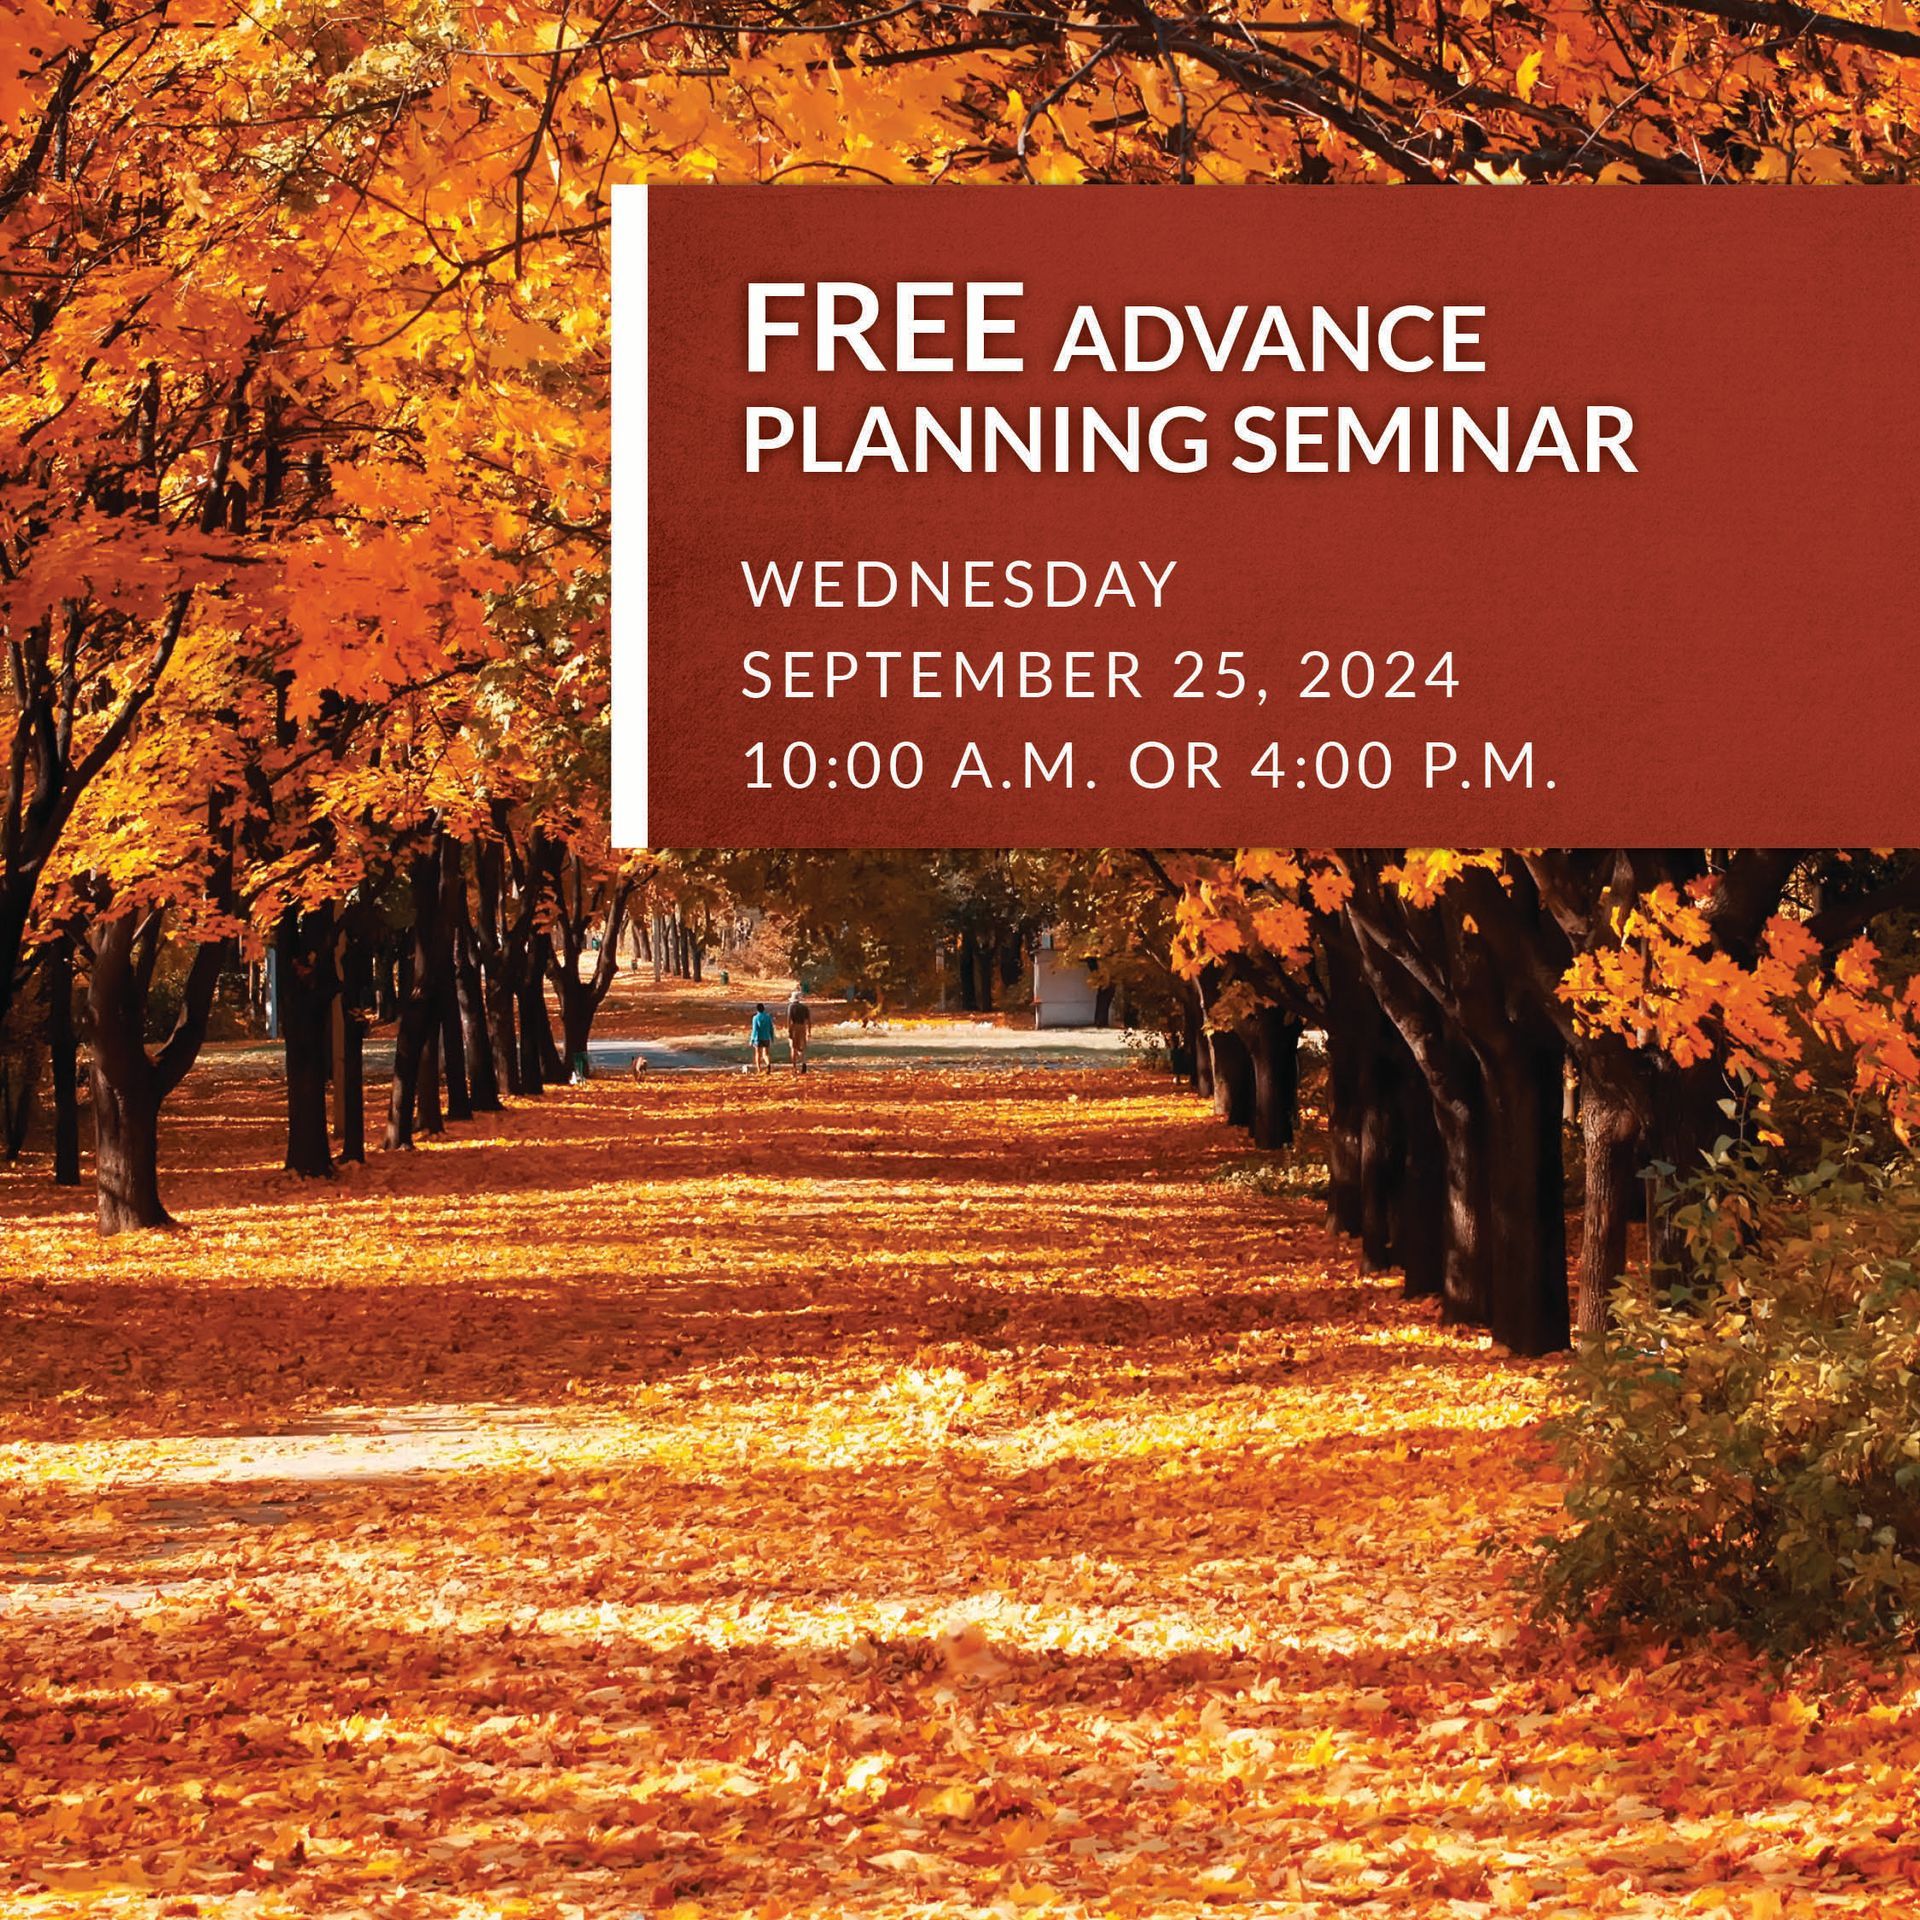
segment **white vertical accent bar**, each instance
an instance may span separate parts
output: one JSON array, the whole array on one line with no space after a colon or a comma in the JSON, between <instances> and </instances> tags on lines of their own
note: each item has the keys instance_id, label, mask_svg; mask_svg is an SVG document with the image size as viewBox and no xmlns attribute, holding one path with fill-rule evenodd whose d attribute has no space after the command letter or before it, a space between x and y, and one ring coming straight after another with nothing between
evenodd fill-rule
<instances>
[{"instance_id":1,"label":"white vertical accent bar","mask_svg":"<svg viewBox=\"0 0 1920 1920\"><path fill-rule=\"evenodd\" d=\"M612 736L611 833L615 847L648 846L648 790L649 659L648 654L648 242L647 187L617 184L612 191L612 365L611 640Z\"/></svg>"}]
</instances>

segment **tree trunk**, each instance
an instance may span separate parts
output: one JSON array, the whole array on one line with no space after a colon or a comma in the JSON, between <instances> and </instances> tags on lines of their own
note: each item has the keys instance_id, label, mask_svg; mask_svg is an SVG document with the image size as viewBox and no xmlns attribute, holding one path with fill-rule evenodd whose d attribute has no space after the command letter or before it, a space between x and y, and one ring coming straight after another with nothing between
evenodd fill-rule
<instances>
[{"instance_id":1,"label":"tree trunk","mask_svg":"<svg viewBox=\"0 0 1920 1920\"><path fill-rule=\"evenodd\" d=\"M515 999L511 983L499 974L483 973L483 989L486 1001L487 1026L496 1083L504 1095L516 1095L525 1091L522 1074L515 1015Z\"/></svg>"},{"instance_id":2,"label":"tree trunk","mask_svg":"<svg viewBox=\"0 0 1920 1920\"><path fill-rule=\"evenodd\" d=\"M526 978L519 983L516 993L516 1022L518 1030L518 1062L520 1090L530 1096L540 1096L548 1079L546 1056L551 1050L550 1033L547 1047L541 1047L540 1035L547 1025L541 979L538 970L529 962Z\"/></svg>"},{"instance_id":3,"label":"tree trunk","mask_svg":"<svg viewBox=\"0 0 1920 1920\"><path fill-rule=\"evenodd\" d=\"M0 1067L0 1147L8 1164L16 1162L25 1150L30 1132L40 1073L39 1047L36 1041L30 1040Z\"/></svg>"},{"instance_id":4,"label":"tree trunk","mask_svg":"<svg viewBox=\"0 0 1920 1920\"><path fill-rule=\"evenodd\" d=\"M530 1017L542 1074L548 1084L564 1084L570 1075L568 1065L560 1056L543 987L544 962L549 944L542 935L530 957L531 993L522 1015L523 1024Z\"/></svg>"},{"instance_id":5,"label":"tree trunk","mask_svg":"<svg viewBox=\"0 0 1920 1920\"><path fill-rule=\"evenodd\" d=\"M497 1094L519 1094L522 1090L514 1016L515 967L504 919L505 848L498 838L478 842L474 852L476 912L468 927L481 977L481 990Z\"/></svg>"},{"instance_id":6,"label":"tree trunk","mask_svg":"<svg viewBox=\"0 0 1920 1920\"><path fill-rule=\"evenodd\" d=\"M590 883L584 859L555 845L546 851L550 864L542 871L549 895L558 909L543 937L543 958L559 1004L565 1057L563 1077L585 1079L590 1073L590 1039L593 1020L618 974L618 929L626 917L632 882L622 877ZM697 980L702 949L684 915L680 921ZM597 919L603 930L597 950L590 938Z\"/></svg>"},{"instance_id":7,"label":"tree trunk","mask_svg":"<svg viewBox=\"0 0 1920 1920\"><path fill-rule=\"evenodd\" d=\"M1356 1082L1359 1077L1344 1041L1336 1040L1331 1027L1328 1032L1327 1138L1328 1187L1327 1216L1330 1230L1344 1236L1359 1236L1363 1226L1363 1130L1367 1108Z\"/></svg>"},{"instance_id":8,"label":"tree trunk","mask_svg":"<svg viewBox=\"0 0 1920 1920\"><path fill-rule=\"evenodd\" d=\"M392 936L385 936L379 940L374 959L375 971L375 1023L384 1025L398 1021L401 1009L401 950Z\"/></svg>"},{"instance_id":9,"label":"tree trunk","mask_svg":"<svg viewBox=\"0 0 1920 1920\"><path fill-rule=\"evenodd\" d=\"M442 976L437 963L441 954L440 901L441 844L438 837L410 861L409 880L413 919L412 944L400 993L393 1074L384 1144L389 1151L412 1146L421 1107L425 1064L436 1043L440 1025ZM437 1093L431 1111L438 1116Z\"/></svg>"},{"instance_id":10,"label":"tree trunk","mask_svg":"<svg viewBox=\"0 0 1920 1920\"><path fill-rule=\"evenodd\" d=\"M426 1038L428 1013L412 1008L412 994L402 996L402 1016L395 1030L394 1060L383 1146L388 1151L410 1148L414 1144L416 1107Z\"/></svg>"},{"instance_id":11,"label":"tree trunk","mask_svg":"<svg viewBox=\"0 0 1920 1920\"><path fill-rule=\"evenodd\" d=\"M1402 1272L1408 1297L1441 1297L1445 1286L1447 1217L1446 1162L1429 1089L1409 1059L1399 1077L1401 1167L1391 1238L1395 1262Z\"/></svg>"},{"instance_id":12,"label":"tree trunk","mask_svg":"<svg viewBox=\"0 0 1920 1920\"><path fill-rule=\"evenodd\" d=\"M1363 1230L1363 1130L1378 1053L1393 1035L1363 972L1351 932L1339 920L1331 920L1322 935L1321 950L1324 984L1327 1084L1328 1221L1334 1232L1357 1237Z\"/></svg>"},{"instance_id":13,"label":"tree trunk","mask_svg":"<svg viewBox=\"0 0 1920 1920\"><path fill-rule=\"evenodd\" d=\"M1302 1024L1277 1006L1262 1008L1241 1030L1252 1080L1252 1108L1250 1123L1255 1147L1272 1152L1292 1145L1297 1125L1298 1091L1298 1051Z\"/></svg>"},{"instance_id":14,"label":"tree trunk","mask_svg":"<svg viewBox=\"0 0 1920 1920\"><path fill-rule=\"evenodd\" d=\"M560 994L564 1051L570 1072L588 1060L591 1029L596 1009L591 989L586 981L565 981Z\"/></svg>"},{"instance_id":15,"label":"tree trunk","mask_svg":"<svg viewBox=\"0 0 1920 1920\"><path fill-rule=\"evenodd\" d=\"M454 928L457 997L463 1037L471 1107L476 1112L498 1112L502 1105L494 1051L494 1039L490 1031L481 973L474 956L472 935L464 908L464 893Z\"/></svg>"},{"instance_id":16,"label":"tree trunk","mask_svg":"<svg viewBox=\"0 0 1920 1920\"><path fill-rule=\"evenodd\" d=\"M1214 1099L1215 1086L1211 1048L1204 1024L1204 1010L1199 993L1190 985L1183 988L1182 1008L1183 1028L1189 1055L1189 1077L1194 1090L1200 1097L1210 1102Z\"/></svg>"},{"instance_id":17,"label":"tree trunk","mask_svg":"<svg viewBox=\"0 0 1920 1920\"><path fill-rule=\"evenodd\" d=\"M441 1085L445 1103L445 1117L450 1124L472 1120L473 1110L466 1068L465 1049L456 978L449 980L441 998L441 1019L438 1049Z\"/></svg>"},{"instance_id":18,"label":"tree trunk","mask_svg":"<svg viewBox=\"0 0 1920 1920\"><path fill-rule=\"evenodd\" d=\"M1463 1074L1451 1071L1441 1083L1428 1082L1436 1130L1442 1145L1445 1226L1441 1292L1443 1312L1448 1319L1474 1325L1486 1325L1490 1306L1489 1247L1485 1224L1486 1195L1485 1180L1486 1140L1478 1112L1479 1101Z\"/></svg>"},{"instance_id":19,"label":"tree trunk","mask_svg":"<svg viewBox=\"0 0 1920 1920\"><path fill-rule=\"evenodd\" d=\"M975 941L971 930L962 927L959 937L956 959L956 971L961 1011L977 1011L977 997L974 968Z\"/></svg>"},{"instance_id":20,"label":"tree trunk","mask_svg":"<svg viewBox=\"0 0 1920 1920\"><path fill-rule=\"evenodd\" d=\"M1499 1042L1486 1044L1482 1054L1490 1126L1487 1159L1487 1215L1491 1285L1488 1323L1495 1338L1518 1355L1537 1355L1565 1348L1570 1335L1565 1234L1561 1117L1564 1056L1558 1040L1511 1030Z\"/></svg>"},{"instance_id":21,"label":"tree trunk","mask_svg":"<svg viewBox=\"0 0 1920 1920\"><path fill-rule=\"evenodd\" d=\"M1254 1116L1254 1078L1251 1060L1245 1042L1234 1032L1211 1030L1208 1034L1212 1065L1213 1109L1217 1117L1230 1126L1251 1127Z\"/></svg>"},{"instance_id":22,"label":"tree trunk","mask_svg":"<svg viewBox=\"0 0 1920 1920\"><path fill-rule=\"evenodd\" d=\"M1398 1230L1405 1196L1408 1142L1405 1135L1401 1078L1395 1059L1383 1046L1377 1047L1362 1091L1359 1146L1359 1232L1363 1271L1384 1273L1399 1264Z\"/></svg>"},{"instance_id":23,"label":"tree trunk","mask_svg":"<svg viewBox=\"0 0 1920 1920\"><path fill-rule=\"evenodd\" d=\"M74 970L72 937L64 934L51 943L46 955L50 1065L54 1112L54 1182L61 1186L79 1186L81 1177L78 1096L78 1042L73 1009Z\"/></svg>"},{"instance_id":24,"label":"tree trunk","mask_svg":"<svg viewBox=\"0 0 1920 1920\"><path fill-rule=\"evenodd\" d=\"M1383 1013L1401 1038L1427 1091L1443 1170L1443 1254L1440 1293L1445 1317L1470 1324L1485 1324L1489 1300L1488 1251L1483 1224L1485 1204L1484 1166L1488 1153L1479 1069L1472 1055L1459 1043L1442 1009L1394 955L1389 941L1370 923L1357 894L1349 904L1349 921L1363 973Z\"/></svg>"},{"instance_id":25,"label":"tree trunk","mask_svg":"<svg viewBox=\"0 0 1920 1920\"><path fill-rule=\"evenodd\" d=\"M366 1155L364 1042L375 995L374 958L366 927L370 909L358 902L343 914L336 963L340 983L335 1015L334 1124L339 1143L338 1161L364 1164Z\"/></svg>"},{"instance_id":26,"label":"tree trunk","mask_svg":"<svg viewBox=\"0 0 1920 1920\"><path fill-rule=\"evenodd\" d=\"M286 1170L305 1177L330 1179L334 1172L327 1101L330 1070L332 1003L338 988L333 955L335 927L330 908L304 913L290 907L281 917L275 939L287 1104Z\"/></svg>"},{"instance_id":27,"label":"tree trunk","mask_svg":"<svg viewBox=\"0 0 1920 1920\"><path fill-rule=\"evenodd\" d=\"M366 1156L364 1043L367 1025L359 1008L349 1005L342 1009L341 1042L336 1085L336 1121L340 1143L338 1157L344 1163L364 1163Z\"/></svg>"},{"instance_id":28,"label":"tree trunk","mask_svg":"<svg viewBox=\"0 0 1920 1920\"><path fill-rule=\"evenodd\" d=\"M175 1224L162 1201L158 1186L158 1119L161 1099L148 1074L130 1070L124 1077L104 1063L96 1025L92 1094L99 1231L103 1237L134 1229L166 1227Z\"/></svg>"},{"instance_id":29,"label":"tree trunk","mask_svg":"<svg viewBox=\"0 0 1920 1920\"><path fill-rule=\"evenodd\" d=\"M440 1042L441 1026L437 1016L421 1055L416 1084L414 1122L416 1134L432 1137L444 1133L446 1122L441 1100Z\"/></svg>"},{"instance_id":30,"label":"tree trunk","mask_svg":"<svg viewBox=\"0 0 1920 1920\"><path fill-rule=\"evenodd\" d=\"M1582 1243L1578 1274L1578 1332L1584 1337L1604 1332L1612 1286L1625 1270L1629 1226L1641 1162L1641 1127L1629 1101L1597 1075L1583 1076L1580 1105L1584 1153L1585 1187Z\"/></svg>"},{"instance_id":31,"label":"tree trunk","mask_svg":"<svg viewBox=\"0 0 1920 1920\"><path fill-rule=\"evenodd\" d=\"M158 919L126 914L97 922L89 935L92 956L88 977L88 1009L92 1040L92 1083L99 1229L103 1237L138 1228L173 1225L158 1190L158 1119L162 1103L190 1067L202 1043L225 948L202 944L190 967L174 1029L157 1056L150 1055L145 1040L147 994L160 942Z\"/></svg>"}]
</instances>

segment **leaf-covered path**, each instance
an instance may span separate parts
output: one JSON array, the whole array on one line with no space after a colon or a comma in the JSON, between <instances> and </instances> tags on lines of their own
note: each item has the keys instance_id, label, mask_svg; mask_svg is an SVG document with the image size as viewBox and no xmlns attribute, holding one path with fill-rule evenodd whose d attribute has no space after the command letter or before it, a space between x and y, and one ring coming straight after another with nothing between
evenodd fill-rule
<instances>
[{"instance_id":1,"label":"leaf-covered path","mask_svg":"<svg viewBox=\"0 0 1920 1920\"><path fill-rule=\"evenodd\" d=\"M1507 1362L1355 1274L1307 1199L1263 1191L1206 1115L1142 1073L853 1073L763 1084L727 1074L596 1081L314 1190L278 1174L271 1087L202 1073L172 1126L185 1235L95 1242L80 1201L9 1180L0 1284L1 1901L9 1915L790 1915L979 1913L1719 1914L1739 1919L1917 1909L1913 1840L1920 1720L1909 1677L1801 1673L1785 1691L1729 1649L1602 1659L1530 1628L1487 1539L1526 1540L1557 1504L1534 1428L1556 1370Z\"/></svg>"}]
</instances>

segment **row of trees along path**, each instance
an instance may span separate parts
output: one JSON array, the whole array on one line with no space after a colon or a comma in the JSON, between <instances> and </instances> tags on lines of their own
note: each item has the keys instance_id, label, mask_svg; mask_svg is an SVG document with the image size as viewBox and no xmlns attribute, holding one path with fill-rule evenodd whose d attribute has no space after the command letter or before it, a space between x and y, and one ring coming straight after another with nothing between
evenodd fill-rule
<instances>
[{"instance_id":1,"label":"row of trees along path","mask_svg":"<svg viewBox=\"0 0 1920 1920\"><path fill-rule=\"evenodd\" d=\"M1624 7L1346 9L1285 28L1223 14L828 6L804 22L749 0L643 21L622 0L274 16L223 0L193 11L27 0L0 52L0 847L0 1023L51 1053L60 1175L78 1176L72 980L84 1004L105 1229L158 1222L157 1117L203 1040L223 966L277 947L289 987L290 1159L323 1170L317 1038L325 1009L396 933L410 946L386 1134L404 1141L436 1082L442 1110L550 1072L582 1038L596 988L578 945L622 878L605 850L611 187L624 181L1132 182L1906 180L1912 171L1920 35L1911 26L1759 0L1642 0ZM1712 1080L1567 1031L1544 984L1560 958L1606 957L1584 917L1663 872L1711 874L1728 954L1752 941L1776 859L1680 853L1519 862L1486 919L1448 897L1433 919L1353 866L1354 893L1305 976L1216 953L1189 976L1205 1028L1240 1034L1233 991L1275 976L1243 1069L1224 1047L1217 1079L1270 1136L1285 1105L1285 1035L1318 995L1398 1035L1359 1138L1406 1172L1389 1207L1368 1174L1361 1197L1424 1284L1524 1347L1557 1339L1548 1109L1556 1047L1580 1054L1597 1158L1622 1170L1656 1130L1696 1137ZM1501 1144L1434 1202L1420 1138L1473 1123ZM1627 1175L1616 1172L1590 1243L1608 1265ZM1158 931L1099 949L1148 973L1164 964ZM1001 952L974 937L971 997L991 996ZM541 975L561 998L562 1040L542 1044ZM1383 1088L1418 1073L1433 1111ZM1107 885L1071 866L1065 878L1104 908ZM7 1073L9 1126L28 1075Z\"/></svg>"},{"instance_id":2,"label":"row of trees along path","mask_svg":"<svg viewBox=\"0 0 1920 1920\"><path fill-rule=\"evenodd\" d=\"M593 860L535 824L523 834L502 807L485 838L466 843L436 827L400 847L383 885L363 884L346 900L282 909L269 934L285 1080L287 1169L322 1179L376 1143L395 1149L568 1077L587 1054L592 1021L611 986L622 949L637 961L644 953L639 924L657 889L640 871ZM75 918L32 949L8 1017L10 1157L19 1156L40 1097L51 1107L54 1181L71 1186L82 1179L81 1062L86 1062L101 1232L171 1224L159 1186L162 1105L196 1061L208 1033L221 980L234 980L240 937L182 938L160 909ZM365 1056L368 1031L391 1022L394 1059L383 1108L368 1125ZM684 903L669 916L681 952L701 950Z\"/></svg>"},{"instance_id":3,"label":"row of trees along path","mask_svg":"<svg viewBox=\"0 0 1920 1920\"><path fill-rule=\"evenodd\" d=\"M930 953L969 982L989 925L995 950L1029 946L1044 923L1141 1022L1164 1025L1179 1069L1257 1148L1288 1148L1299 1130L1301 1038L1324 1035L1328 1215L1364 1261L1520 1353L1545 1353L1602 1324L1635 1216L1647 1218L1650 1259L1679 1257L1653 1177L1697 1168L1742 1090L1798 1065L1811 1046L1843 1047L1842 1074L1900 1104L1915 1097L1914 1003L1866 937L1920 899L1920 864L1909 857L1792 850L1099 850L941 855L657 853L619 861L586 824L559 831L527 806L495 799L462 836L436 815L393 841L344 899L283 904L271 923L285 1063L288 1169L318 1178L365 1152L364 1037L376 1017L393 1022L393 1064L380 1139L392 1149L576 1071L624 950L637 965L671 923L674 964L772 913L802 955L876 994L931 991ZM86 1035L101 1231L168 1223L159 1183L160 1107L194 1061L246 919L169 933L167 906L86 914L80 887L27 957L8 1021L50 1065L57 1181L80 1178L77 1062ZM1584 1155L1575 1314L1569 1311L1565 1137L1573 1123ZM210 898L237 900L243 834L208 832Z\"/></svg>"},{"instance_id":4,"label":"row of trees along path","mask_svg":"<svg viewBox=\"0 0 1920 1920\"><path fill-rule=\"evenodd\" d=\"M1309 1027L1325 1033L1330 1217L1374 1269L1402 1269L1407 1287L1522 1353L1550 1352L1570 1338L1564 1127L1576 1122L1584 1156L1576 1315L1582 1331L1603 1326L1609 1289L1624 1269L1630 1220L1646 1216L1654 1262L1679 1261L1670 1210L1649 1187L1698 1169L1741 1093L1828 1044L1843 1048L1839 1077L1905 1108L1914 1092L1913 1001L1895 975L1882 980L1867 930L1920 902L1920 869L1911 858L1783 850L1344 850L1243 850L1235 856L1136 856L1173 907L1175 964L1189 1074L1222 1116L1266 1148L1288 1145L1298 1124L1299 1046Z\"/></svg>"},{"instance_id":5,"label":"row of trees along path","mask_svg":"<svg viewBox=\"0 0 1920 1920\"><path fill-rule=\"evenodd\" d=\"M1728 1108L1755 1107L1791 1072L1885 1102L1900 1126L1911 1116L1920 1064L1906 967L1878 954L1920 902L1920 864L1912 856L1839 849L1347 849L787 854L734 852L682 855L682 876L781 916L802 951L879 997L957 989L964 1006L982 951L1023 950L1044 929L1139 1026L1161 1025L1180 1069L1258 1149L1288 1148L1299 1128L1301 1039L1324 1035L1329 1216L1371 1269L1402 1271L1408 1290L1524 1354L1550 1351L1603 1324L1611 1286L1626 1266L1630 1222L1647 1217L1649 1259L1670 1266L1682 1258L1670 1195L1732 1123ZM1568 1137L1582 1161L1575 1303L1568 1301Z\"/></svg>"}]
</instances>

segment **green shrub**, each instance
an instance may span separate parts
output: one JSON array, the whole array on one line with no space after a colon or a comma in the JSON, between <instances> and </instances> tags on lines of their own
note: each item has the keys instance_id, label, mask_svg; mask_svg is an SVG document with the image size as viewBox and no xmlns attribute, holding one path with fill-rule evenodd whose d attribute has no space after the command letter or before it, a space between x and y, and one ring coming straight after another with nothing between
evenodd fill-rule
<instances>
[{"instance_id":1,"label":"green shrub","mask_svg":"<svg viewBox=\"0 0 1920 1920\"><path fill-rule=\"evenodd\" d=\"M1669 1632L1729 1631L1787 1647L1844 1635L1913 1635L1920 1622L1920 1192L1910 1166L1894 1172L1832 1160L1787 1180L1741 1150L1727 1149L1675 1214L1689 1249L1687 1281L1629 1278L1619 1289L1613 1325L1577 1359L1555 1435L1566 1471L1571 1530L1544 1545L1542 1611L1554 1618Z\"/></svg>"}]
</instances>

